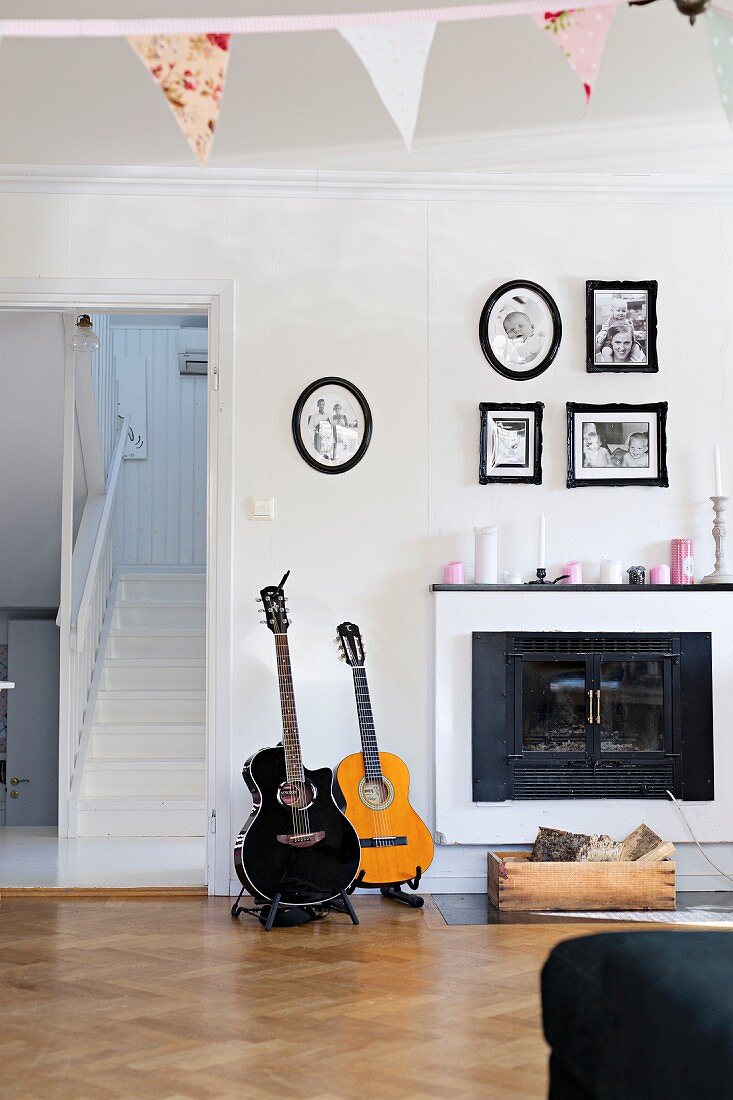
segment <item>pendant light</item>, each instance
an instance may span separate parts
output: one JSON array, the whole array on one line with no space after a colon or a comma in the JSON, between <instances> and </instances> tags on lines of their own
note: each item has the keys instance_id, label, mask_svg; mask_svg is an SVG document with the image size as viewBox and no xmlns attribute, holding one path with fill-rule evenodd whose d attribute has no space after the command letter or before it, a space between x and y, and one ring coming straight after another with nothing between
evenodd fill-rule
<instances>
[{"instance_id":1,"label":"pendant light","mask_svg":"<svg viewBox=\"0 0 733 1100\"><path fill-rule=\"evenodd\" d=\"M71 343L74 350L78 352L89 353L96 351L100 345L99 339L93 329L91 318L88 314L81 314L77 319Z\"/></svg>"}]
</instances>

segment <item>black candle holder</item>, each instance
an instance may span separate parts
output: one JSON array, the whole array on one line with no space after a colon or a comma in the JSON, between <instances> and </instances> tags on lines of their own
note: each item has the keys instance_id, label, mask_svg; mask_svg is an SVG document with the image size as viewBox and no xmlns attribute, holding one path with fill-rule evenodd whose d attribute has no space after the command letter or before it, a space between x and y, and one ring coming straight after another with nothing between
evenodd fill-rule
<instances>
[{"instance_id":1,"label":"black candle holder","mask_svg":"<svg viewBox=\"0 0 733 1100\"><path fill-rule=\"evenodd\" d=\"M536 579L526 583L532 585L536 585L534 584L542 585L550 583L546 581L546 569L542 568L537 568L536 573Z\"/></svg>"}]
</instances>

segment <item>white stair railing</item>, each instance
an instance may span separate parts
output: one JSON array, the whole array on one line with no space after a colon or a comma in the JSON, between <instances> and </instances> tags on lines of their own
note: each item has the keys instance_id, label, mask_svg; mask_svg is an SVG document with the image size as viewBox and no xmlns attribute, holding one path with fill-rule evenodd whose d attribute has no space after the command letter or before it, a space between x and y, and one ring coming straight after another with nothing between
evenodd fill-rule
<instances>
[{"instance_id":1,"label":"white stair railing","mask_svg":"<svg viewBox=\"0 0 733 1100\"><path fill-rule=\"evenodd\" d=\"M72 775L69 794L69 836L77 836L77 806L109 629L114 605L115 549L115 504L129 422L126 418L119 432L108 475L104 494L87 499L72 557L72 592L69 628L69 727Z\"/></svg>"}]
</instances>

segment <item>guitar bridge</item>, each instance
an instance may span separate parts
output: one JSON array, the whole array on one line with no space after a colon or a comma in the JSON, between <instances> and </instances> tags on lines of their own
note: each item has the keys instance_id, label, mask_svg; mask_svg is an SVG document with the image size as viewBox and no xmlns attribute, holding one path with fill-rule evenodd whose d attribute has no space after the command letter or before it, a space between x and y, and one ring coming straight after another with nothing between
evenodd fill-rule
<instances>
[{"instance_id":1,"label":"guitar bridge","mask_svg":"<svg viewBox=\"0 0 733 1100\"><path fill-rule=\"evenodd\" d=\"M407 836L392 836L390 837L384 837L364 838L360 839L360 844L361 848L385 847L398 846L407 846Z\"/></svg>"},{"instance_id":2,"label":"guitar bridge","mask_svg":"<svg viewBox=\"0 0 733 1100\"><path fill-rule=\"evenodd\" d=\"M301 834L279 834L276 838L278 842L282 844L299 848L305 848L313 846L325 838L325 830Z\"/></svg>"}]
</instances>

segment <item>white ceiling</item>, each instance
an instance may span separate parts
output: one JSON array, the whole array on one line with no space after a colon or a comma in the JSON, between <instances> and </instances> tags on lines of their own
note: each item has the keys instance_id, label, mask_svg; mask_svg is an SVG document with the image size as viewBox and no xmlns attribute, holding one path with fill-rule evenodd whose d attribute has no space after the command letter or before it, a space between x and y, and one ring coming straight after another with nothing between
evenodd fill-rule
<instances>
[{"instance_id":1,"label":"white ceiling","mask_svg":"<svg viewBox=\"0 0 733 1100\"><path fill-rule=\"evenodd\" d=\"M580 84L556 48L527 17L438 26L428 66L412 158L407 154L361 63L336 32L240 37L235 39L211 166L451 170L551 170L675 172L733 171L733 135L720 108L703 19L692 29L669 0L639 8L620 5L610 33L599 80L587 113ZM5 164L196 165L161 93L123 40L4 40L0 45L0 157ZM145 5L133 0L0 0L0 17L140 16ZM374 7L430 7L431 0L281 0L276 5L262 0L247 6L246 14L357 10ZM213 0L154 0L144 15L203 15ZM241 0L216 0L215 15L243 14Z\"/></svg>"}]
</instances>

